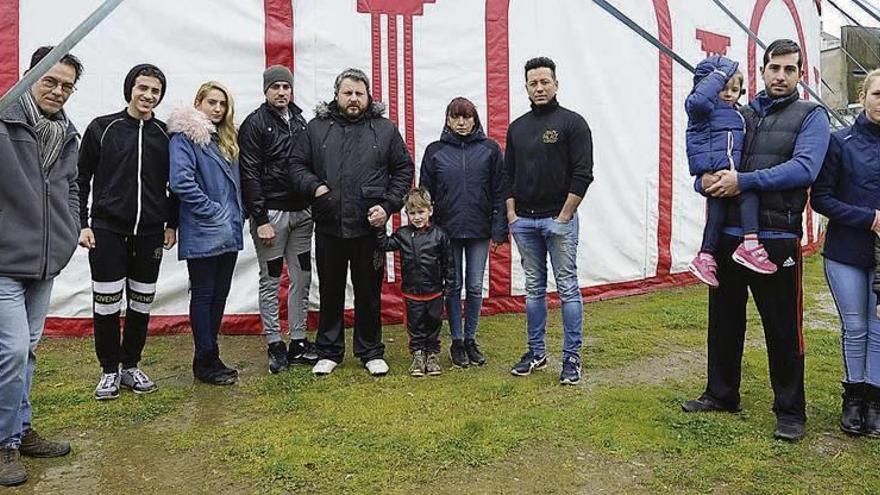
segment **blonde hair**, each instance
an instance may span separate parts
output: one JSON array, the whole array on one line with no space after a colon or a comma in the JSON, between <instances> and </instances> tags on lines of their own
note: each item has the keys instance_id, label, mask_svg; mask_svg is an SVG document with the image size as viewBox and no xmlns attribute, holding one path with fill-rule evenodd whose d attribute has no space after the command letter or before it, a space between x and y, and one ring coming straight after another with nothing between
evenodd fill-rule
<instances>
[{"instance_id":1,"label":"blonde hair","mask_svg":"<svg viewBox=\"0 0 880 495\"><path fill-rule=\"evenodd\" d=\"M222 153L231 161L237 160L239 155L239 147L237 141L237 132L234 122L234 102L231 94L227 88L222 84L216 81L209 81L202 84L197 91L194 101L194 106L198 107L206 96L211 90L217 90L223 93L227 99L227 108L223 119L220 123L216 125L219 139L219 147Z\"/></svg>"},{"instance_id":2,"label":"blonde hair","mask_svg":"<svg viewBox=\"0 0 880 495\"><path fill-rule=\"evenodd\" d=\"M872 82L875 78L880 77L880 68L868 72L859 87L860 99L864 99L867 94Z\"/></svg>"},{"instance_id":3,"label":"blonde hair","mask_svg":"<svg viewBox=\"0 0 880 495\"><path fill-rule=\"evenodd\" d=\"M432 206L432 201L431 196L427 189L423 188L412 188L404 198L405 210L408 212L421 208L430 209Z\"/></svg>"}]
</instances>

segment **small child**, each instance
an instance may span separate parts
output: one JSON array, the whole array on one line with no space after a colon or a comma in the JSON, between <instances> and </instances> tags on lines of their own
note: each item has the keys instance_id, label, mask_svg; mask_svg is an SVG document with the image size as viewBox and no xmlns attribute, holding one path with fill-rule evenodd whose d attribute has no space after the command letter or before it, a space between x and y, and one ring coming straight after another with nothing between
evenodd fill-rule
<instances>
[{"instance_id":1,"label":"small child","mask_svg":"<svg viewBox=\"0 0 880 495\"><path fill-rule=\"evenodd\" d=\"M694 77L694 87L685 103L688 120L686 139L690 173L700 180L703 174L710 174L722 170L739 170L745 135L745 121L736 108L742 91L743 75L739 72L737 63L720 56L710 56L697 66ZM741 192L735 199L739 208L739 221L745 238L731 256L734 261L758 273L773 274L777 268L758 239L759 199L756 192ZM730 204L727 199L707 197L707 215L700 252L689 264L688 268L697 278L711 287L718 287L716 254L717 246L725 220L726 210Z\"/></svg>"},{"instance_id":2,"label":"small child","mask_svg":"<svg viewBox=\"0 0 880 495\"><path fill-rule=\"evenodd\" d=\"M412 376L439 375L442 371L439 363L440 341L444 294L453 287L455 276L453 255L449 239L444 231L429 222L433 212L431 196L425 188L413 188L405 198L405 208L409 221L408 225L400 227L390 238L386 237L384 227L377 230L378 246L383 251L400 251L402 282L402 289L406 305L406 318L410 350L413 356L409 371Z\"/></svg>"}]
</instances>

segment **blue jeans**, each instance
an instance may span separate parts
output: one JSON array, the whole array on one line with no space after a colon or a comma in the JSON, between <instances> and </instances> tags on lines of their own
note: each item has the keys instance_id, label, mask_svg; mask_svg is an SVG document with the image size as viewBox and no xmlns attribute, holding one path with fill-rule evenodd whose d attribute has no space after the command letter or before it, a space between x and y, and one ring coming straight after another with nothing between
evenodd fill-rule
<instances>
[{"instance_id":1,"label":"blue jeans","mask_svg":"<svg viewBox=\"0 0 880 495\"><path fill-rule=\"evenodd\" d=\"M547 316L546 290L547 286L547 254L549 253L559 296L562 304L563 334L563 356L575 355L579 357L579 351L582 345L583 303L578 281L576 260L579 235L578 217L576 213L568 223L559 223L553 218L518 218L509 226L520 253L525 276L527 329L529 349L537 355L544 355L546 350L544 340Z\"/></svg>"},{"instance_id":2,"label":"blue jeans","mask_svg":"<svg viewBox=\"0 0 880 495\"><path fill-rule=\"evenodd\" d=\"M217 338L221 324L236 262L238 253L233 252L205 258L187 259L187 265L189 274L191 295L189 311L196 357L200 359L206 359L218 351Z\"/></svg>"},{"instance_id":3,"label":"blue jeans","mask_svg":"<svg viewBox=\"0 0 880 495\"><path fill-rule=\"evenodd\" d=\"M738 202L740 217L739 222L744 234L757 234L759 229L759 214L760 202L758 194L753 192L744 192L733 198L721 198L707 197L707 211L706 220L700 252L715 256L722 231L725 224L735 224L735 222L728 222L726 217L729 201L734 200Z\"/></svg>"},{"instance_id":4,"label":"blue jeans","mask_svg":"<svg viewBox=\"0 0 880 495\"><path fill-rule=\"evenodd\" d=\"M450 290L451 297L446 298L447 317L449 322L451 336L452 340L471 339L476 339L477 328L482 302L483 279L489 250L489 239L452 239L450 243L452 248L455 265L455 284ZM461 294L463 283L466 294L464 325L464 333L462 329L462 313ZM463 277L463 261L467 262L467 270Z\"/></svg>"},{"instance_id":5,"label":"blue jeans","mask_svg":"<svg viewBox=\"0 0 880 495\"><path fill-rule=\"evenodd\" d=\"M877 315L877 299L872 289L872 284L874 277L874 269L854 266L841 263L825 258L824 263L826 278L841 320L841 344L844 366L844 382L849 383L866 383L880 388L880 320Z\"/></svg>"},{"instance_id":6,"label":"blue jeans","mask_svg":"<svg viewBox=\"0 0 880 495\"><path fill-rule=\"evenodd\" d=\"M21 437L31 426L32 412L29 396L36 363L35 351L43 331L45 320L48 310L53 280L28 280L0 277L0 446L17 448L20 444Z\"/></svg>"}]
</instances>

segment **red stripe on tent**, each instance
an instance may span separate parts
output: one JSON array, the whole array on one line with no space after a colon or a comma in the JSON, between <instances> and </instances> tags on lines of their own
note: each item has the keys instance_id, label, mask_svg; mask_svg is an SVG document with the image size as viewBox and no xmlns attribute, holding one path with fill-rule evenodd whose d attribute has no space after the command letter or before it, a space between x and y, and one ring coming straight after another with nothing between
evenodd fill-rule
<instances>
[{"instance_id":1,"label":"red stripe on tent","mask_svg":"<svg viewBox=\"0 0 880 495\"><path fill-rule=\"evenodd\" d=\"M19 0L0 0L0 95L8 90L18 81L19 67Z\"/></svg>"},{"instance_id":2,"label":"red stripe on tent","mask_svg":"<svg viewBox=\"0 0 880 495\"><path fill-rule=\"evenodd\" d=\"M488 135L504 148L506 143L506 133L510 118L509 43L508 33L509 25L509 0L487 0L485 10L486 61L487 107L488 113L486 122ZM508 296L511 290L511 243L507 242L490 255L489 264L489 298Z\"/></svg>"},{"instance_id":3,"label":"red stripe on tent","mask_svg":"<svg viewBox=\"0 0 880 495\"><path fill-rule=\"evenodd\" d=\"M404 103L405 119L406 123L405 128L405 140L408 146L411 156L415 159L414 90L414 73L413 50L413 20L411 15L404 15Z\"/></svg>"},{"instance_id":4,"label":"red stripe on tent","mask_svg":"<svg viewBox=\"0 0 880 495\"><path fill-rule=\"evenodd\" d=\"M372 70L373 100L378 101L383 101L382 88L382 72L381 49L381 14L374 11L371 15L371 40Z\"/></svg>"},{"instance_id":5,"label":"red stripe on tent","mask_svg":"<svg viewBox=\"0 0 880 495\"><path fill-rule=\"evenodd\" d=\"M698 283L688 271L659 277L608 284L580 289L585 301L590 302L642 294L658 290ZM45 335L51 337L88 337L92 335L92 318L72 318L50 317L46 321ZM260 333L261 325L259 315L255 314L224 315L222 333L236 335L255 335ZM504 313L521 313L525 311L524 296L511 296L507 295L485 299L481 314L485 316ZM189 316L181 315L171 316L153 315L150 321L150 334L162 334L189 333ZM384 324L397 324L402 322L404 309L402 298L388 293L386 284L382 299L382 320ZM818 243L803 247L798 261L801 271L803 257L813 254L818 250ZM308 326L311 330L317 327L318 312L310 312L308 318ZM346 327L353 326L353 310L345 310L344 319ZM547 295L550 307L559 307L559 299L556 293Z\"/></svg>"},{"instance_id":6,"label":"red stripe on tent","mask_svg":"<svg viewBox=\"0 0 880 495\"><path fill-rule=\"evenodd\" d=\"M266 66L280 64L293 70L294 64L293 25L293 6L294 0L264 0L265 34L265 52Z\"/></svg>"},{"instance_id":7,"label":"red stripe on tent","mask_svg":"<svg viewBox=\"0 0 880 495\"><path fill-rule=\"evenodd\" d=\"M389 118L396 124L398 124L399 97L398 92L398 63L399 65L397 34L397 15L387 15L388 23L387 27L388 31L388 48L387 46L388 62L389 96L388 100L389 110Z\"/></svg>"},{"instance_id":8,"label":"red stripe on tent","mask_svg":"<svg viewBox=\"0 0 880 495\"><path fill-rule=\"evenodd\" d=\"M673 125L673 105L672 90L673 84L672 59L660 51L659 56L659 166L658 189L658 216L657 237L658 257L656 275L661 277L670 273L672 261L671 251L672 231L673 159L672 129ZM670 14L667 0L653 0L659 41L673 50L673 40Z\"/></svg>"}]
</instances>

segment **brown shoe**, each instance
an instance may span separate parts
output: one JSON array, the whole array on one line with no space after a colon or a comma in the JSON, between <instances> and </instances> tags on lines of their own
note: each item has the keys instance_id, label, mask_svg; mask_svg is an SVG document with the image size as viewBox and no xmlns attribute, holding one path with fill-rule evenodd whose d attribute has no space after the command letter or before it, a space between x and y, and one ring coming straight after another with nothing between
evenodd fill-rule
<instances>
[{"instance_id":1,"label":"brown shoe","mask_svg":"<svg viewBox=\"0 0 880 495\"><path fill-rule=\"evenodd\" d=\"M67 455L71 450L69 442L55 442L42 438L33 428L26 432L22 438L19 450L20 454L28 457L45 458L61 457Z\"/></svg>"},{"instance_id":2,"label":"brown shoe","mask_svg":"<svg viewBox=\"0 0 880 495\"><path fill-rule=\"evenodd\" d=\"M5 486L10 486L22 484L27 480L27 474L24 465L20 462L19 451L13 448L0 448L0 485Z\"/></svg>"}]
</instances>

